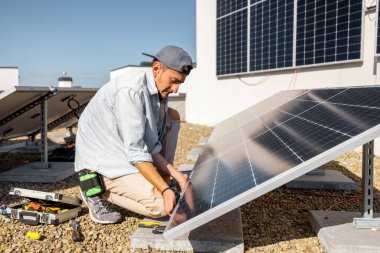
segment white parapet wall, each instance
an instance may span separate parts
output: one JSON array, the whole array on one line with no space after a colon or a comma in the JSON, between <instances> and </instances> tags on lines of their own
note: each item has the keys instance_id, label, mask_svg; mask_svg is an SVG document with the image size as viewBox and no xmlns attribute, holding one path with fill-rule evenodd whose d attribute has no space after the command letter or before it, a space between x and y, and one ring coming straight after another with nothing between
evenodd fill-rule
<instances>
[{"instance_id":1,"label":"white parapet wall","mask_svg":"<svg viewBox=\"0 0 380 253\"><path fill-rule=\"evenodd\" d=\"M19 86L19 69L16 67L0 67L0 91L2 91L14 86Z\"/></svg>"}]
</instances>

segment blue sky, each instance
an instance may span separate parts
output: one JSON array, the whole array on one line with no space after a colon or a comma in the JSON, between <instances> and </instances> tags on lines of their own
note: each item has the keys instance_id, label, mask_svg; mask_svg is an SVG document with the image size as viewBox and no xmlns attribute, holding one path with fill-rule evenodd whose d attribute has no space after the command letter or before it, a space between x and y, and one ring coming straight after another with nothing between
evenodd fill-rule
<instances>
[{"instance_id":1,"label":"blue sky","mask_svg":"<svg viewBox=\"0 0 380 253\"><path fill-rule=\"evenodd\" d=\"M195 0L67 0L63 1L49 0L15 0L11 1L2 1L0 9L0 66L20 67L20 85L35 85L40 86L57 85L57 80L65 69L74 80L74 84L86 87L98 87L109 80L109 71L128 64L137 64L150 59L140 54L145 52L154 54L165 45L170 44L178 45L188 51L195 62Z\"/></svg>"}]
</instances>

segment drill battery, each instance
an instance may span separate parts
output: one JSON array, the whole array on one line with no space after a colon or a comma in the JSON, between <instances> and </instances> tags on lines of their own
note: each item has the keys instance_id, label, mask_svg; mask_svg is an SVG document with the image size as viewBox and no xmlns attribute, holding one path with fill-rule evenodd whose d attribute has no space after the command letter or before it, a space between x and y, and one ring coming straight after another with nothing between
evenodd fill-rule
<instances>
[{"instance_id":1,"label":"drill battery","mask_svg":"<svg viewBox=\"0 0 380 253\"><path fill-rule=\"evenodd\" d=\"M93 197L101 195L105 192L105 186L102 175L101 175L94 171L85 169L86 170L81 170L79 173L79 184L82 191L87 197Z\"/></svg>"}]
</instances>

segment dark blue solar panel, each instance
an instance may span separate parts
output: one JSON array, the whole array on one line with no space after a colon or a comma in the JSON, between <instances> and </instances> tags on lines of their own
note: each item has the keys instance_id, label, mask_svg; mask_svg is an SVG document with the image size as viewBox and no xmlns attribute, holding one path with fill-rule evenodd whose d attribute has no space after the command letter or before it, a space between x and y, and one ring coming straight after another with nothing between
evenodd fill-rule
<instances>
[{"instance_id":1,"label":"dark blue solar panel","mask_svg":"<svg viewBox=\"0 0 380 253\"><path fill-rule=\"evenodd\" d=\"M257 71L271 69L277 69L287 67L291 67L293 64L293 25L294 7L293 0L268 0L266 1L256 1L259 3L251 5L250 14L250 71Z\"/></svg>"},{"instance_id":2,"label":"dark blue solar panel","mask_svg":"<svg viewBox=\"0 0 380 253\"><path fill-rule=\"evenodd\" d=\"M227 74L247 72L247 9L244 9L224 17L217 20L217 75L223 75Z\"/></svg>"},{"instance_id":3,"label":"dark blue solar panel","mask_svg":"<svg viewBox=\"0 0 380 253\"><path fill-rule=\"evenodd\" d=\"M377 39L376 50L376 54L380 54L380 26L379 24L380 20L379 9L380 11L379 1L377 1Z\"/></svg>"},{"instance_id":4,"label":"dark blue solar panel","mask_svg":"<svg viewBox=\"0 0 380 253\"><path fill-rule=\"evenodd\" d=\"M219 17L241 9L248 6L248 0L218 0L217 3L217 17Z\"/></svg>"},{"instance_id":5,"label":"dark blue solar panel","mask_svg":"<svg viewBox=\"0 0 380 253\"><path fill-rule=\"evenodd\" d=\"M295 8L295 0L250 0L250 7L247 0L217 0L217 75L226 75L302 66L357 60L361 58L362 23L363 7L362 0L296 0L297 6ZM377 53L380 53L380 34L378 40ZM296 38L294 38L294 27L296 27Z\"/></svg>"},{"instance_id":6,"label":"dark blue solar panel","mask_svg":"<svg viewBox=\"0 0 380 253\"><path fill-rule=\"evenodd\" d=\"M282 96L289 97L289 101L272 108L273 97L266 100L261 104L251 107L223 122L215 130L220 129L221 136L206 145L192 172L189 183L177 206L165 233L174 237L176 232L185 232L203 224L199 214L203 217L215 218L223 214L222 210L228 206L231 210L257 197L255 193L264 189L265 185L281 180L281 185L296 178L292 173L296 170L301 170L313 161L320 165L332 159L332 155L346 145L346 152L360 141L365 142L379 132L380 118L380 87L353 87L337 89L320 89L288 94L283 91ZM264 105L273 109L264 110ZM373 130L371 135L367 135L369 130Z\"/></svg>"},{"instance_id":7,"label":"dark blue solar panel","mask_svg":"<svg viewBox=\"0 0 380 253\"><path fill-rule=\"evenodd\" d=\"M297 0L297 25L296 48L296 65L298 66L318 64L332 62L336 62L360 59L361 55L361 38L362 16L362 0L356 0L332 1L330 0Z\"/></svg>"}]
</instances>

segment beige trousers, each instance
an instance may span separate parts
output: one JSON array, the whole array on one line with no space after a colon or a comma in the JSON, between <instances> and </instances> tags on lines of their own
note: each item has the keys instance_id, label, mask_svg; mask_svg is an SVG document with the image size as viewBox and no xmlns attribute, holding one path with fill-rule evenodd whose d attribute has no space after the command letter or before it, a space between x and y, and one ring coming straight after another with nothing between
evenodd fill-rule
<instances>
[{"instance_id":1,"label":"beige trousers","mask_svg":"<svg viewBox=\"0 0 380 253\"><path fill-rule=\"evenodd\" d=\"M162 217L167 215L164 209L163 199L161 195L150 182L149 182L139 173L138 173L120 177L112 180L104 177L104 180L108 194L106 194L106 200L131 211L142 215L154 218ZM161 154L166 158L169 163L173 164L175 152L177 144L178 136L180 125L180 121L171 121L171 127L167 131L161 142L162 146Z\"/></svg>"}]
</instances>

